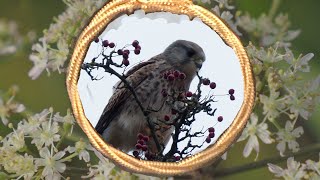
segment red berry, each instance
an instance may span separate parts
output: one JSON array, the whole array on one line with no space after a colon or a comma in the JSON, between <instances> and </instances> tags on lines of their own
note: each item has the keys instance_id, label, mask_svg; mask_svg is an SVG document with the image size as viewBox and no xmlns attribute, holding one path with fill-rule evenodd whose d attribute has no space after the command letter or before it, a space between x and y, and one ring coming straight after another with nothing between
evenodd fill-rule
<instances>
[{"instance_id":1,"label":"red berry","mask_svg":"<svg viewBox=\"0 0 320 180\"><path fill-rule=\"evenodd\" d=\"M212 127L211 127L207 129L209 130L207 131L211 132L215 132L215 129Z\"/></svg>"},{"instance_id":2,"label":"red berry","mask_svg":"<svg viewBox=\"0 0 320 180\"><path fill-rule=\"evenodd\" d=\"M235 91L234 89L230 89L229 92L230 95L232 95L236 92Z\"/></svg>"},{"instance_id":3,"label":"red berry","mask_svg":"<svg viewBox=\"0 0 320 180\"><path fill-rule=\"evenodd\" d=\"M138 55L140 54L140 50L139 49L135 49L134 52L137 56Z\"/></svg>"},{"instance_id":4,"label":"red berry","mask_svg":"<svg viewBox=\"0 0 320 180\"><path fill-rule=\"evenodd\" d=\"M137 144L144 145L144 141L140 139L140 140L137 141Z\"/></svg>"},{"instance_id":5,"label":"red berry","mask_svg":"<svg viewBox=\"0 0 320 180\"><path fill-rule=\"evenodd\" d=\"M142 147L142 151L147 151L148 147L147 145L143 145Z\"/></svg>"},{"instance_id":6,"label":"red berry","mask_svg":"<svg viewBox=\"0 0 320 180\"><path fill-rule=\"evenodd\" d=\"M109 43L109 41L108 40L104 40L103 42L102 40L102 44L104 47L108 47Z\"/></svg>"},{"instance_id":7,"label":"red berry","mask_svg":"<svg viewBox=\"0 0 320 180\"><path fill-rule=\"evenodd\" d=\"M138 45L134 48L137 50L141 50L141 47L142 46Z\"/></svg>"},{"instance_id":8,"label":"red berry","mask_svg":"<svg viewBox=\"0 0 320 180\"><path fill-rule=\"evenodd\" d=\"M187 92L186 93L187 98L188 97L192 97L193 95L193 93L189 91Z\"/></svg>"},{"instance_id":9,"label":"red berry","mask_svg":"<svg viewBox=\"0 0 320 180\"><path fill-rule=\"evenodd\" d=\"M124 52L123 51L123 55L122 55L124 59L128 59L129 55L128 53Z\"/></svg>"},{"instance_id":10,"label":"red berry","mask_svg":"<svg viewBox=\"0 0 320 180\"><path fill-rule=\"evenodd\" d=\"M177 114L177 110L173 109L171 111L172 116L173 115Z\"/></svg>"},{"instance_id":11,"label":"red berry","mask_svg":"<svg viewBox=\"0 0 320 180\"><path fill-rule=\"evenodd\" d=\"M140 144L136 144L135 147L137 149L142 149L144 147Z\"/></svg>"},{"instance_id":12,"label":"red berry","mask_svg":"<svg viewBox=\"0 0 320 180\"><path fill-rule=\"evenodd\" d=\"M179 156L174 156L175 160L176 161L178 161L182 158Z\"/></svg>"},{"instance_id":13,"label":"red berry","mask_svg":"<svg viewBox=\"0 0 320 180\"><path fill-rule=\"evenodd\" d=\"M217 88L216 87L216 83L215 82L211 82L210 84L210 88L213 89Z\"/></svg>"},{"instance_id":14,"label":"red berry","mask_svg":"<svg viewBox=\"0 0 320 180\"><path fill-rule=\"evenodd\" d=\"M144 136L143 139L145 142L148 142L150 138L148 136Z\"/></svg>"},{"instance_id":15,"label":"red berry","mask_svg":"<svg viewBox=\"0 0 320 180\"><path fill-rule=\"evenodd\" d=\"M170 119L171 118L167 115L165 115L164 118L165 121L169 121Z\"/></svg>"},{"instance_id":16,"label":"red berry","mask_svg":"<svg viewBox=\"0 0 320 180\"><path fill-rule=\"evenodd\" d=\"M118 55L123 55L123 51L124 50L120 49L117 51Z\"/></svg>"},{"instance_id":17,"label":"red berry","mask_svg":"<svg viewBox=\"0 0 320 180\"><path fill-rule=\"evenodd\" d=\"M124 59L122 63L126 66L128 66L130 63L128 59Z\"/></svg>"},{"instance_id":18,"label":"red berry","mask_svg":"<svg viewBox=\"0 0 320 180\"><path fill-rule=\"evenodd\" d=\"M208 143L212 142L211 141L211 138L208 136L205 141Z\"/></svg>"},{"instance_id":19,"label":"red berry","mask_svg":"<svg viewBox=\"0 0 320 180\"><path fill-rule=\"evenodd\" d=\"M143 139L144 135L141 133L140 133L137 135L138 139Z\"/></svg>"},{"instance_id":20,"label":"red berry","mask_svg":"<svg viewBox=\"0 0 320 180\"><path fill-rule=\"evenodd\" d=\"M139 152L135 150L134 152L133 150L133 154L136 158L137 157L139 156Z\"/></svg>"},{"instance_id":21,"label":"red berry","mask_svg":"<svg viewBox=\"0 0 320 180\"><path fill-rule=\"evenodd\" d=\"M135 40L134 40L132 44L132 46L137 47L139 45L139 41Z\"/></svg>"},{"instance_id":22,"label":"red berry","mask_svg":"<svg viewBox=\"0 0 320 180\"><path fill-rule=\"evenodd\" d=\"M95 38L94 41L96 43L100 42L99 41L99 38Z\"/></svg>"},{"instance_id":23,"label":"red berry","mask_svg":"<svg viewBox=\"0 0 320 180\"><path fill-rule=\"evenodd\" d=\"M221 116L219 116L218 119L219 122L222 122L223 121L223 117Z\"/></svg>"},{"instance_id":24,"label":"red berry","mask_svg":"<svg viewBox=\"0 0 320 180\"><path fill-rule=\"evenodd\" d=\"M203 85L209 85L210 84L210 80L208 78L204 78L202 81Z\"/></svg>"},{"instance_id":25,"label":"red berry","mask_svg":"<svg viewBox=\"0 0 320 180\"><path fill-rule=\"evenodd\" d=\"M214 132L210 132L208 136L208 137L212 138L216 135L215 134Z\"/></svg>"},{"instance_id":26,"label":"red berry","mask_svg":"<svg viewBox=\"0 0 320 180\"><path fill-rule=\"evenodd\" d=\"M173 73L175 77L179 77L180 73L179 71L174 71L174 73Z\"/></svg>"},{"instance_id":27,"label":"red berry","mask_svg":"<svg viewBox=\"0 0 320 180\"><path fill-rule=\"evenodd\" d=\"M180 79L183 80L187 77L186 76L184 73L180 73L179 76Z\"/></svg>"},{"instance_id":28,"label":"red berry","mask_svg":"<svg viewBox=\"0 0 320 180\"><path fill-rule=\"evenodd\" d=\"M169 74L171 75L168 75L168 80L170 81L174 81L175 78L173 74Z\"/></svg>"},{"instance_id":29,"label":"red berry","mask_svg":"<svg viewBox=\"0 0 320 180\"><path fill-rule=\"evenodd\" d=\"M126 49L126 50L123 51L123 52L128 54L129 56L130 52L130 51Z\"/></svg>"},{"instance_id":30,"label":"red berry","mask_svg":"<svg viewBox=\"0 0 320 180\"><path fill-rule=\"evenodd\" d=\"M109 42L109 47L112 48L116 47L115 46L115 45L112 41L110 44Z\"/></svg>"},{"instance_id":31,"label":"red berry","mask_svg":"<svg viewBox=\"0 0 320 180\"><path fill-rule=\"evenodd\" d=\"M235 96L234 95L230 95L230 100L234 101L235 100Z\"/></svg>"}]
</instances>

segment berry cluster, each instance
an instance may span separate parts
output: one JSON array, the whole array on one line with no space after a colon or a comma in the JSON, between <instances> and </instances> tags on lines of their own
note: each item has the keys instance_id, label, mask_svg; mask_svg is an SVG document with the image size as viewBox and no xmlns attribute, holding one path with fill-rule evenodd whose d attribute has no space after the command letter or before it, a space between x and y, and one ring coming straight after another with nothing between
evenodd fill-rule
<instances>
[{"instance_id":1,"label":"berry cluster","mask_svg":"<svg viewBox=\"0 0 320 180\"><path fill-rule=\"evenodd\" d=\"M235 95L234 97L235 90L233 89L231 89L229 90L230 100L234 101L235 99Z\"/></svg>"},{"instance_id":2,"label":"berry cluster","mask_svg":"<svg viewBox=\"0 0 320 180\"><path fill-rule=\"evenodd\" d=\"M133 51L135 53L133 54L139 55L141 51L141 46L139 45L139 41L135 40L130 44L126 45L124 48L120 49L119 49L115 52L114 50L114 52L123 57L122 64L125 66L129 66L130 64L129 59L130 49L123 49L128 47L131 46L135 47L133 48L135 49L130 51ZM102 42L102 46L106 48L113 48L115 47L115 43L114 42L110 42L107 40L103 40ZM93 41L97 43L99 42L99 39L97 38Z\"/></svg>"},{"instance_id":3,"label":"berry cluster","mask_svg":"<svg viewBox=\"0 0 320 180\"><path fill-rule=\"evenodd\" d=\"M141 159L142 154L145 154L146 157L147 155L148 148L147 143L150 139L148 136L142 135L144 134L139 133L137 137L137 142L135 146L136 150L133 151L133 155L137 158Z\"/></svg>"},{"instance_id":4,"label":"berry cluster","mask_svg":"<svg viewBox=\"0 0 320 180\"><path fill-rule=\"evenodd\" d=\"M163 78L169 81L180 80L184 80L186 77L187 76L183 73L177 70L171 71L173 70L169 71L168 71L164 73L163 72L163 76L162 74Z\"/></svg>"},{"instance_id":5,"label":"berry cluster","mask_svg":"<svg viewBox=\"0 0 320 180\"><path fill-rule=\"evenodd\" d=\"M210 143L212 138L216 137L215 136L215 131L214 127L210 127L209 129L208 127L208 131L209 133L206 139L204 140L208 143ZM223 120L223 116L220 116L217 118L218 122L222 122Z\"/></svg>"},{"instance_id":6,"label":"berry cluster","mask_svg":"<svg viewBox=\"0 0 320 180\"><path fill-rule=\"evenodd\" d=\"M210 127L209 129L208 127L209 134L206 139L205 141L208 143L210 143L212 138L215 136L215 131L214 127Z\"/></svg>"}]
</instances>

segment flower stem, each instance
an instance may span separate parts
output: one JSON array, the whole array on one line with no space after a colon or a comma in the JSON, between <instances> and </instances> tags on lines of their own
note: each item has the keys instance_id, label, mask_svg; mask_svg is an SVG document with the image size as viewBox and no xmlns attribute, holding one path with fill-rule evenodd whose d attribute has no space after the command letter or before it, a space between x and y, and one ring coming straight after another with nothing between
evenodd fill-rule
<instances>
[{"instance_id":1,"label":"flower stem","mask_svg":"<svg viewBox=\"0 0 320 180\"><path fill-rule=\"evenodd\" d=\"M78 153L76 152L60 160L63 162L71 160L72 158L78 155Z\"/></svg>"},{"instance_id":2,"label":"flower stem","mask_svg":"<svg viewBox=\"0 0 320 180\"><path fill-rule=\"evenodd\" d=\"M271 7L269 11L268 17L271 19L273 19L273 18L275 15L280 5L281 1L282 0L273 0L272 3Z\"/></svg>"}]
</instances>

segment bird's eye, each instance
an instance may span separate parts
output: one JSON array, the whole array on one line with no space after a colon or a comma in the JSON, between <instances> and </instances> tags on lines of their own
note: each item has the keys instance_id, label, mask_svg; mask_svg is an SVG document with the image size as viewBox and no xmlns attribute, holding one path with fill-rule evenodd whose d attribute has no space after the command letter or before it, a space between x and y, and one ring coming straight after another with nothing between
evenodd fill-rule
<instances>
[{"instance_id":1,"label":"bird's eye","mask_svg":"<svg viewBox=\"0 0 320 180\"><path fill-rule=\"evenodd\" d=\"M188 57L190 57L194 56L196 52L195 51L194 49L190 48L189 49L188 47L187 52Z\"/></svg>"}]
</instances>

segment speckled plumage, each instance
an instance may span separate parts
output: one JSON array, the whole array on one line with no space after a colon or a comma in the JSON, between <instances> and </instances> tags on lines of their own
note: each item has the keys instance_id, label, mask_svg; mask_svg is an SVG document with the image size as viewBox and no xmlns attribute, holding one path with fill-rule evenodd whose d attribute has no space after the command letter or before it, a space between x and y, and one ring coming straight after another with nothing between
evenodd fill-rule
<instances>
[{"instance_id":1,"label":"speckled plumage","mask_svg":"<svg viewBox=\"0 0 320 180\"><path fill-rule=\"evenodd\" d=\"M164 52L156 56L145 62L138 64L128 71L126 79L134 89L139 100L145 109L158 110L149 114L152 121L157 121L157 119L163 119L164 116L171 113L171 107L166 104L167 97L163 97L161 93L163 89L170 91L170 89L181 91L187 91L193 78L201 67L202 63L205 59L204 53L201 47L192 42L183 40L178 40L169 45ZM95 128L102 136L106 142L119 149L126 152L133 150L137 141L137 137L138 133L142 133L151 137L150 131L147 125L146 119L130 91L125 87L123 83L118 83L113 94L103 112ZM178 70L186 75L185 80L168 81L163 78L163 73L170 70ZM163 129L156 133L160 136L160 142L166 145L174 128L168 127ZM152 138L148 145L151 151L155 152L156 148Z\"/></svg>"}]
</instances>

